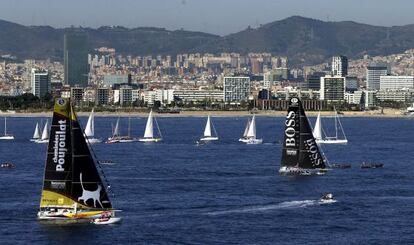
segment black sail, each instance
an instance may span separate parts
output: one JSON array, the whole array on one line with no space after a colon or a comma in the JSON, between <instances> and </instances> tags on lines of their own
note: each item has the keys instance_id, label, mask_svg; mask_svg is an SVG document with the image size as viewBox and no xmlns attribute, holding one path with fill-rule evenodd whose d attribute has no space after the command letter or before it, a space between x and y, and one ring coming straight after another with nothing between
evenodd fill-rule
<instances>
[{"instance_id":1,"label":"black sail","mask_svg":"<svg viewBox=\"0 0 414 245\"><path fill-rule=\"evenodd\" d=\"M111 209L112 206L107 193L106 188L95 165L95 161L91 154L90 150L69 99L58 98L55 102L46 162L41 202L40 207L78 206L79 208L98 209Z\"/></svg>"},{"instance_id":2,"label":"black sail","mask_svg":"<svg viewBox=\"0 0 414 245\"><path fill-rule=\"evenodd\" d=\"M326 167L324 160L318 145L317 145L312 133L312 129L306 116L301 102L299 98L293 97L295 98L291 98L285 123L284 140L283 145L281 166L296 167L307 169L322 168Z\"/></svg>"}]
</instances>

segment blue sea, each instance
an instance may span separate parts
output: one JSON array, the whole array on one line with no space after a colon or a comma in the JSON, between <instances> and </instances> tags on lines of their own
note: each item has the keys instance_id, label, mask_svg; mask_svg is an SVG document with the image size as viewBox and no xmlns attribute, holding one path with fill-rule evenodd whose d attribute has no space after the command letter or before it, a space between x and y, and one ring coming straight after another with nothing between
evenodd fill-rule
<instances>
[{"instance_id":1,"label":"blue sea","mask_svg":"<svg viewBox=\"0 0 414 245\"><path fill-rule=\"evenodd\" d=\"M40 197L47 146L30 142L35 125L42 118L9 118L8 128L16 137L15 142L0 141L0 161L11 161L17 166L12 170L0 169L0 244L231 244L414 244L414 120L399 118L342 118L342 123L350 144L343 146L324 146L323 150L331 163L352 163L352 169L334 169L324 176L285 177L278 174L280 164L284 117L257 117L257 135L265 140L263 145L244 145L237 141L243 132L248 117L215 117L213 121L220 138L218 143L197 146L195 142L203 132L206 118L196 117L157 118L164 137L163 143L151 144L136 143L120 144L97 144L92 147L100 160L113 160L115 164L102 166L114 193L112 199L114 207L123 210L119 215L123 217L122 224L97 226L91 224L58 226L41 223L36 219ZM98 137L107 138L111 133L111 125L117 118L96 117L95 128ZM131 118L132 134L139 137L143 134L146 118ZM384 163L384 169L359 169L362 161ZM325 192L333 192L337 203L321 204L318 200ZM128 120L121 119L121 129L126 134ZM86 118L82 118L82 124L86 125Z\"/></svg>"}]
</instances>

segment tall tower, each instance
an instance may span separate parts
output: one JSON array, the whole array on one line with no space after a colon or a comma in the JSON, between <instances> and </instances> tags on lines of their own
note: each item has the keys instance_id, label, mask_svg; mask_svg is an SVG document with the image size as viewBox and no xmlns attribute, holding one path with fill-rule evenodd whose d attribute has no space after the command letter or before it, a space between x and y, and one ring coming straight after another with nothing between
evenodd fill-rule
<instances>
[{"instance_id":1,"label":"tall tower","mask_svg":"<svg viewBox=\"0 0 414 245\"><path fill-rule=\"evenodd\" d=\"M88 57L88 40L86 34L81 32L72 32L64 34L64 82L72 87L72 86L77 85L81 87L86 87L88 84L88 76L89 72Z\"/></svg>"},{"instance_id":2,"label":"tall tower","mask_svg":"<svg viewBox=\"0 0 414 245\"><path fill-rule=\"evenodd\" d=\"M46 71L41 70L37 70L33 68L31 71L31 82L32 94L40 98L44 96L48 93L50 92L50 80L49 73Z\"/></svg>"},{"instance_id":3,"label":"tall tower","mask_svg":"<svg viewBox=\"0 0 414 245\"><path fill-rule=\"evenodd\" d=\"M339 76L346 77L348 74L348 60L346 56L342 56L342 55L340 56L334 56L332 59L332 75L335 76Z\"/></svg>"}]
</instances>

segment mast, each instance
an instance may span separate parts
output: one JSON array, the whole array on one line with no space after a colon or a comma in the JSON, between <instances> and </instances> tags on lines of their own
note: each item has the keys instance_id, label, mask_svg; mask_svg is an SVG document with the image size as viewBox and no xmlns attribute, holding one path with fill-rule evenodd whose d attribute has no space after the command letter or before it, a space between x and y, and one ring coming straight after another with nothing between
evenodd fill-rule
<instances>
[{"instance_id":1,"label":"mast","mask_svg":"<svg viewBox=\"0 0 414 245\"><path fill-rule=\"evenodd\" d=\"M6 119L8 118L4 117L4 122L5 120L4 127L4 135L7 135L7 120Z\"/></svg>"},{"instance_id":2,"label":"mast","mask_svg":"<svg viewBox=\"0 0 414 245\"><path fill-rule=\"evenodd\" d=\"M131 125L131 117L129 117L128 120L128 137L130 137Z\"/></svg>"},{"instance_id":3,"label":"mast","mask_svg":"<svg viewBox=\"0 0 414 245\"><path fill-rule=\"evenodd\" d=\"M245 139L247 137L247 133L249 130L250 123L251 123L250 119L249 117L244 131L243 136Z\"/></svg>"},{"instance_id":4,"label":"mast","mask_svg":"<svg viewBox=\"0 0 414 245\"><path fill-rule=\"evenodd\" d=\"M338 139L338 134L337 119L338 115L336 110L334 106L335 114L335 139Z\"/></svg>"}]
</instances>

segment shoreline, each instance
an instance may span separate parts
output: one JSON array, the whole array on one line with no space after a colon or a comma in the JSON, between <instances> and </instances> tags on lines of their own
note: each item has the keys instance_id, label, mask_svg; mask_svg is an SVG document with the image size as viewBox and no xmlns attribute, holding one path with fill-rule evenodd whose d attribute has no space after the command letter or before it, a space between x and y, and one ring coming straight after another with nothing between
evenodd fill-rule
<instances>
[{"instance_id":1,"label":"shoreline","mask_svg":"<svg viewBox=\"0 0 414 245\"><path fill-rule=\"evenodd\" d=\"M213 117L244 117L254 115L248 111L182 111L179 113L153 113L158 117L205 117L210 114ZM402 118L409 117L409 115L405 115L402 110L397 110L385 109L382 114L380 110L372 111L342 111L340 117L361 117L384 118ZM148 117L148 112L99 112L95 112L95 117ZM0 114L0 117L51 117L53 112L17 112L15 113L4 113ZM285 117L287 112L285 111L259 111L255 114L256 116L273 117ZM334 115L333 111L307 111L306 115L310 117L316 117L320 112L322 117L323 115L328 117ZM89 112L77 112L77 115L83 117L89 116Z\"/></svg>"}]
</instances>

